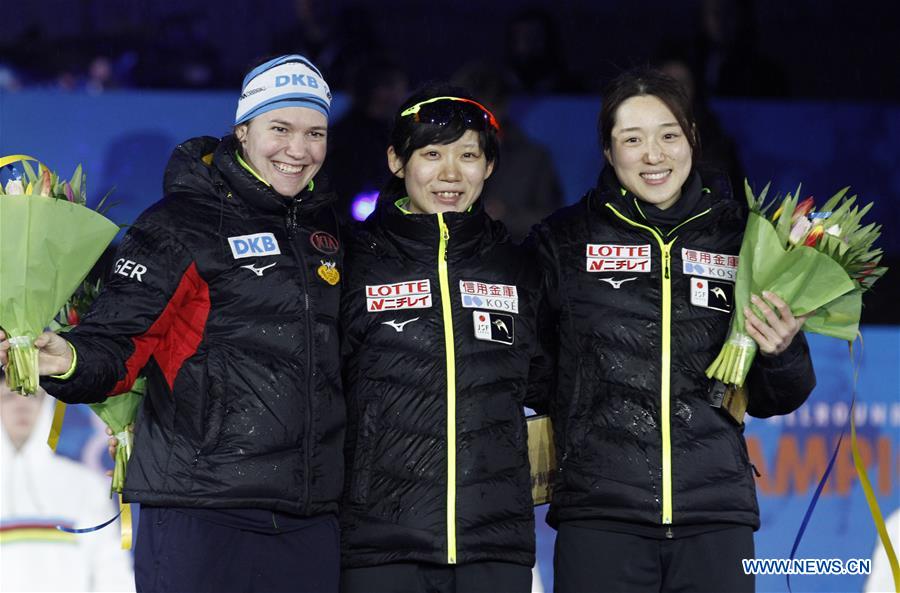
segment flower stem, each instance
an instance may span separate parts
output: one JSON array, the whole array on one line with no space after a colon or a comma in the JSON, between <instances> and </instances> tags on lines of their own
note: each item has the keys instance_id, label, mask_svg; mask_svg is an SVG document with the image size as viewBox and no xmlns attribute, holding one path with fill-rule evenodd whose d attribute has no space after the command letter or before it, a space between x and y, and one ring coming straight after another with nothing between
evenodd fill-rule
<instances>
[{"instance_id":1,"label":"flower stem","mask_svg":"<svg viewBox=\"0 0 900 593\"><path fill-rule=\"evenodd\" d=\"M16 336L10 338L9 361L7 372L7 384L11 390L17 391L26 396L34 395L38 387L38 349L33 346L34 337L30 336Z\"/></svg>"},{"instance_id":2,"label":"flower stem","mask_svg":"<svg viewBox=\"0 0 900 593\"><path fill-rule=\"evenodd\" d=\"M706 373L708 377L717 379L727 384L742 386L755 356L757 345L748 335L742 333L732 332L713 363L707 368Z\"/></svg>"}]
</instances>

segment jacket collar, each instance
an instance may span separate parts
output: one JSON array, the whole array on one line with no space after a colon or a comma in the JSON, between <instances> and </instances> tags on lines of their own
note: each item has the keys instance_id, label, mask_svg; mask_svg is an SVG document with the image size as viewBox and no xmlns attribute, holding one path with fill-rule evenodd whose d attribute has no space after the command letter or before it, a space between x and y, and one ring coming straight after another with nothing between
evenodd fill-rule
<instances>
[{"instance_id":1,"label":"jacket collar","mask_svg":"<svg viewBox=\"0 0 900 593\"><path fill-rule=\"evenodd\" d=\"M692 171L682 188L682 196L676 204L666 212L645 204L633 194L623 188L611 167L604 167L599 179L598 184L589 197L589 209L598 211L612 219L616 225L628 225L610 211L607 204L615 208L618 213L635 222L656 228L664 236L674 228L687 229L696 224L703 224L702 216L694 223L693 219L704 212L725 208L730 201L730 195L716 195L706 187L699 171Z\"/></svg>"},{"instance_id":2,"label":"jacket collar","mask_svg":"<svg viewBox=\"0 0 900 593\"><path fill-rule=\"evenodd\" d=\"M418 259L434 259L437 255L441 234L438 215L407 213L397 206L398 198L384 195L379 198L375 211L365 225L369 230L382 229L400 253ZM478 253L485 245L498 240L506 240L508 236L501 224L494 221L486 214L479 198L468 212L449 212L441 215L448 231L447 254L449 259L465 258Z\"/></svg>"}]
</instances>

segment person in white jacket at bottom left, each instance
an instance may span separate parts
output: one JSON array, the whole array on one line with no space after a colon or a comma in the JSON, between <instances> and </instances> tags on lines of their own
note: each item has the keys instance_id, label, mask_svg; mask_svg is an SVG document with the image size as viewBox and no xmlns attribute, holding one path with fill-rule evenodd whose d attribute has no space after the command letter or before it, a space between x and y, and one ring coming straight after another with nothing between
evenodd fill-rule
<instances>
[{"instance_id":1,"label":"person in white jacket at bottom left","mask_svg":"<svg viewBox=\"0 0 900 593\"><path fill-rule=\"evenodd\" d=\"M52 398L46 396L41 388L35 396L25 397L8 389L5 378L0 370L0 509L0 591L135 591L131 554L121 549L118 521L98 531L82 534L72 534L56 529L57 524L78 529L98 525L112 517L117 510L109 497L109 483L102 475L74 461L55 454L45 442L52 420Z\"/></svg>"}]
</instances>

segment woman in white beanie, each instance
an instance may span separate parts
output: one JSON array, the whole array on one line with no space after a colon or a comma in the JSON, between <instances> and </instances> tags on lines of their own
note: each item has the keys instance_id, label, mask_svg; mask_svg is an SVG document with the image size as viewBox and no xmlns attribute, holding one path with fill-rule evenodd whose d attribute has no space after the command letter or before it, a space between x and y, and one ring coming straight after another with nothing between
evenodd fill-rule
<instances>
[{"instance_id":1,"label":"woman in white beanie","mask_svg":"<svg viewBox=\"0 0 900 593\"><path fill-rule=\"evenodd\" d=\"M316 176L324 160L331 95L322 74L303 56L289 55L265 62L246 75L232 133L224 138L200 137L177 146L164 174L165 197L139 217L120 244L115 270L91 310L71 333L38 337L42 383L49 393L69 403L93 402L128 391L139 371L148 377L147 393L137 421L136 443L126 478L124 500L141 503L135 562L137 591L337 591L339 569L339 533L335 515L342 485L345 408L340 386L337 324L342 252L331 196ZM8 343L0 332L0 363L5 364Z\"/></svg>"}]
</instances>

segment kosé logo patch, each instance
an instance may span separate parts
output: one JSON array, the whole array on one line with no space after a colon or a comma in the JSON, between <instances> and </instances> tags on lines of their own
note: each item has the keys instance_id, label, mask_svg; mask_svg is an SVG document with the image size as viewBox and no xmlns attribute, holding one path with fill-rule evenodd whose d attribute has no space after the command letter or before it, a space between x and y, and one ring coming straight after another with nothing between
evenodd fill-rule
<instances>
[{"instance_id":1,"label":"kos\u00e9 logo patch","mask_svg":"<svg viewBox=\"0 0 900 593\"><path fill-rule=\"evenodd\" d=\"M734 289L734 285L729 282L723 282L697 277L691 277L691 304L700 307L717 310L727 313L731 313L733 309Z\"/></svg>"},{"instance_id":2,"label":"kos\u00e9 logo patch","mask_svg":"<svg viewBox=\"0 0 900 593\"><path fill-rule=\"evenodd\" d=\"M512 315L475 310L473 314L474 332L475 338L479 340L495 342L510 345L514 344L514 318Z\"/></svg>"},{"instance_id":3,"label":"kos\u00e9 logo patch","mask_svg":"<svg viewBox=\"0 0 900 593\"><path fill-rule=\"evenodd\" d=\"M227 238L233 255L235 259L264 256L277 255L282 254L273 233L259 233L257 234L231 237Z\"/></svg>"},{"instance_id":4,"label":"kos\u00e9 logo patch","mask_svg":"<svg viewBox=\"0 0 900 593\"><path fill-rule=\"evenodd\" d=\"M649 273L651 269L651 248L650 244L638 245L587 244L586 249L586 271L591 272L612 272Z\"/></svg>"},{"instance_id":5,"label":"kos\u00e9 logo patch","mask_svg":"<svg viewBox=\"0 0 900 593\"><path fill-rule=\"evenodd\" d=\"M687 275L699 276L714 279L735 282L739 256L720 254L688 249L682 249L683 273Z\"/></svg>"},{"instance_id":6,"label":"kos\u00e9 logo patch","mask_svg":"<svg viewBox=\"0 0 900 593\"><path fill-rule=\"evenodd\" d=\"M461 280L459 284L462 304L463 308L483 308L514 313L519 313L517 288L513 285L491 284L474 281L465 281Z\"/></svg>"},{"instance_id":7,"label":"kos\u00e9 logo patch","mask_svg":"<svg viewBox=\"0 0 900 593\"><path fill-rule=\"evenodd\" d=\"M402 309L410 309L429 308L433 305L429 279L423 279L390 284L374 285L366 285L366 296L367 312L373 312L390 311Z\"/></svg>"}]
</instances>

